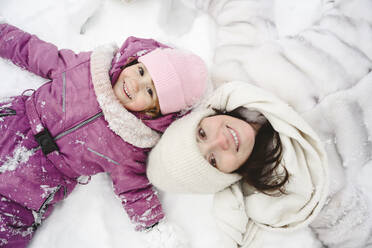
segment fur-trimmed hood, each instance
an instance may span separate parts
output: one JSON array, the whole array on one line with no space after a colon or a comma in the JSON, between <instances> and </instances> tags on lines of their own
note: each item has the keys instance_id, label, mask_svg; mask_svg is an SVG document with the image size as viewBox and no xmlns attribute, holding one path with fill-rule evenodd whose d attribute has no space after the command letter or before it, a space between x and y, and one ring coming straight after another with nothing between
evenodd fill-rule
<instances>
[{"instance_id":1,"label":"fur-trimmed hood","mask_svg":"<svg viewBox=\"0 0 372 248\"><path fill-rule=\"evenodd\" d=\"M107 45L96 48L92 53L90 63L92 80L97 100L103 112L105 119L108 123L109 128L127 142L135 146L143 148L147 147L151 147L155 145L161 136L145 124L133 114L124 108L114 94L110 78L108 73L111 67L111 63L117 49L117 47L113 45Z\"/></svg>"}]
</instances>

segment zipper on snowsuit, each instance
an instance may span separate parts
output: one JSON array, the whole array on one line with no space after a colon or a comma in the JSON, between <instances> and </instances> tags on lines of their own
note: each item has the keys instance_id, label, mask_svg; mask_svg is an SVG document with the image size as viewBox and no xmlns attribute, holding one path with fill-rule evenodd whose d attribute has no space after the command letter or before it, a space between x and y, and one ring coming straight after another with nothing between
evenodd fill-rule
<instances>
[{"instance_id":1,"label":"zipper on snowsuit","mask_svg":"<svg viewBox=\"0 0 372 248\"><path fill-rule=\"evenodd\" d=\"M55 194L59 191L61 187L64 187L64 195L66 195L67 191L66 187L61 185L58 185L56 189L51 193L43 203L37 212L33 210L32 213L34 217L34 222L32 226L32 227L35 231L39 225L40 226L42 219L42 218L44 214L47 210L49 206L49 205L54 198Z\"/></svg>"},{"instance_id":2,"label":"zipper on snowsuit","mask_svg":"<svg viewBox=\"0 0 372 248\"><path fill-rule=\"evenodd\" d=\"M48 144L48 142L42 141L40 137L44 137L44 139L52 139L52 141L55 145L57 149L58 149L57 145L53 142L84 126L98 118L102 116L103 114L101 111L93 116L85 120L63 132L57 135L53 138L45 127L43 131L35 135L35 137L40 145L41 146L39 146L31 150L36 151L40 149L47 150L50 154L50 150L47 149L42 147L43 144ZM41 224L42 218L44 214L47 210L49 206L49 203L53 200L55 195L60 189L62 186L64 189L64 195L65 197L67 193L67 189L65 186L59 185L58 186L47 198L43 203L39 209L38 211L32 211L34 216L34 224L31 226L33 227L35 231L40 224ZM38 139L36 136L39 136L39 141ZM44 134L47 133L47 135ZM41 133L42 135L39 134Z\"/></svg>"},{"instance_id":3,"label":"zipper on snowsuit","mask_svg":"<svg viewBox=\"0 0 372 248\"><path fill-rule=\"evenodd\" d=\"M44 126L44 131L40 132L34 136L36 140L39 144L39 146L31 150L36 151L37 151L42 148L43 153L46 155L56 150L58 150L58 147L55 141L67 135L84 126L95 120L103 115L102 111L98 113L91 117L64 131L54 137L52 137L48 130Z\"/></svg>"}]
</instances>

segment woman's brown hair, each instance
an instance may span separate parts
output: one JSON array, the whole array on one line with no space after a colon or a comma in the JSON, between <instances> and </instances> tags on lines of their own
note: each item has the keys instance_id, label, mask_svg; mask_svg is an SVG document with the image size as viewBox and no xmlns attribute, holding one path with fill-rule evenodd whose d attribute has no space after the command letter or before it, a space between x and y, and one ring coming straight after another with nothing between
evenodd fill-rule
<instances>
[{"instance_id":1,"label":"woman's brown hair","mask_svg":"<svg viewBox=\"0 0 372 248\"><path fill-rule=\"evenodd\" d=\"M245 163L238 169L235 172L241 175L246 182L260 192L271 195L279 193L285 193L283 187L289 179L289 174L286 168L281 163L283 149L279 134L267 120L260 128L255 138L255 143L251 154ZM225 114L248 122L238 111L226 112L217 111L217 114Z\"/></svg>"}]
</instances>

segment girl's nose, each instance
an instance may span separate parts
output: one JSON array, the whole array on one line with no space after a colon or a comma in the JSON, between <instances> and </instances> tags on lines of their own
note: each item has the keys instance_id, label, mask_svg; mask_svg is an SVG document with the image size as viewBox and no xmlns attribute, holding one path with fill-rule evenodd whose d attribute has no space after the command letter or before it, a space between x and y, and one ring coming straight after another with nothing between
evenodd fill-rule
<instances>
[{"instance_id":1,"label":"girl's nose","mask_svg":"<svg viewBox=\"0 0 372 248\"><path fill-rule=\"evenodd\" d=\"M140 87L140 83L138 79L134 79L133 82L133 88L134 92L138 93L136 92L138 92Z\"/></svg>"}]
</instances>

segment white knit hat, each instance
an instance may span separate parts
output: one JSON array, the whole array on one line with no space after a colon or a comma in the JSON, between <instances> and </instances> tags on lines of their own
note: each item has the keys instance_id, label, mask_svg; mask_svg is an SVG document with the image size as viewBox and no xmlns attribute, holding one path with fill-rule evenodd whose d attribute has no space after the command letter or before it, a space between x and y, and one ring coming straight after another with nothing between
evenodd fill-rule
<instances>
[{"instance_id":1,"label":"white knit hat","mask_svg":"<svg viewBox=\"0 0 372 248\"><path fill-rule=\"evenodd\" d=\"M203 118L209 116L214 115L216 112L209 108L205 109L196 110L188 115L174 122L167 130L159 142L151 152L148 160L147 175L151 183L160 189L168 192L187 193L215 193L222 190L241 179L241 176L237 174L227 174L220 171L208 163L199 150L197 145L196 138L197 129L198 125Z\"/></svg>"}]
</instances>

